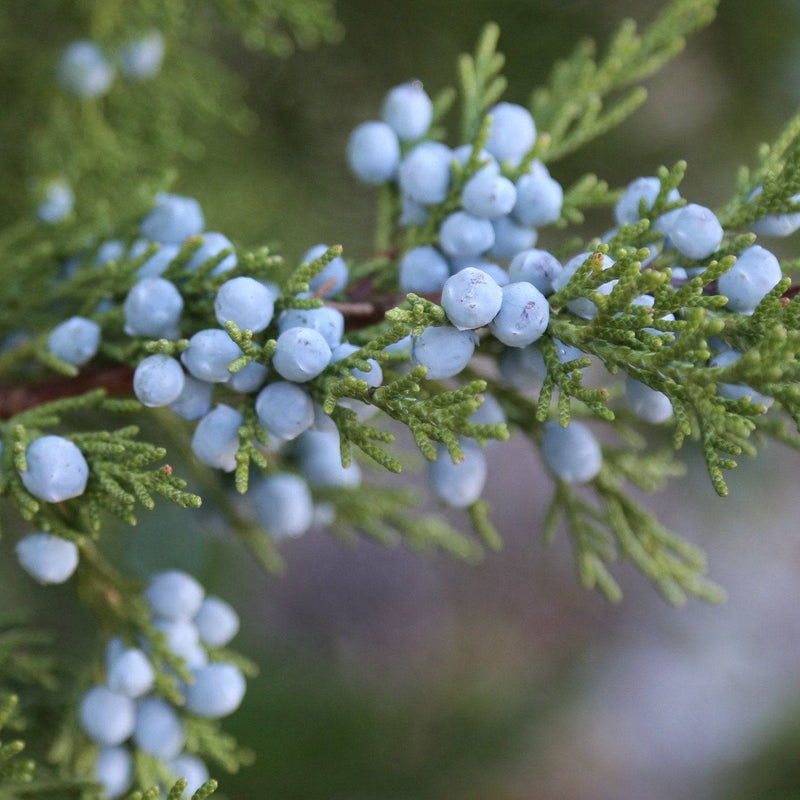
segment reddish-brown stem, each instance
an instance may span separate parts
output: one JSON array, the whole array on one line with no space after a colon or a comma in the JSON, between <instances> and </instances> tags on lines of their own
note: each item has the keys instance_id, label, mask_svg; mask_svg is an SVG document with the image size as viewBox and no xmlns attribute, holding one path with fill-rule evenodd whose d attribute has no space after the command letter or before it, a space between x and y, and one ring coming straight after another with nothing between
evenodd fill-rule
<instances>
[{"instance_id":1,"label":"reddish-brown stem","mask_svg":"<svg viewBox=\"0 0 800 800\"><path fill-rule=\"evenodd\" d=\"M72 379L60 376L35 384L0 385L0 419L6 419L41 404L63 398L76 396L98 388L104 388L110 396L128 395L132 393L133 368L121 365L98 364L84 370Z\"/></svg>"},{"instance_id":2,"label":"reddish-brown stem","mask_svg":"<svg viewBox=\"0 0 800 800\"><path fill-rule=\"evenodd\" d=\"M104 388L109 396L131 395L132 391L133 368L120 365L99 364L85 369L76 378L55 377L36 384L0 385L0 420L6 419L43 403L67 397L76 396L98 388ZM373 285L372 279L368 277L350 287L347 301L324 301L327 306L339 310L345 318L346 331L355 331L381 322L387 312L404 301L405 295L398 292L375 297L372 291ZM790 287L784 294L782 299L785 304L800 292L800 284ZM419 295L437 304L441 298L440 293ZM713 294L714 286L704 287L704 293Z\"/></svg>"},{"instance_id":3,"label":"reddish-brown stem","mask_svg":"<svg viewBox=\"0 0 800 800\"><path fill-rule=\"evenodd\" d=\"M59 376L46 378L39 383L21 384L0 384L0 420L4 420L38 405L62 398L76 396L98 388L104 388L109 396L132 395L133 367L111 364L96 364L85 368L74 378ZM404 301L406 295L394 293L375 297L371 291L373 282L368 278L352 287L348 294L349 300L340 302L325 300L325 304L340 311L344 315L346 330L352 331L364 328L382 321L386 312ZM421 295L435 302L439 301L440 295Z\"/></svg>"}]
</instances>

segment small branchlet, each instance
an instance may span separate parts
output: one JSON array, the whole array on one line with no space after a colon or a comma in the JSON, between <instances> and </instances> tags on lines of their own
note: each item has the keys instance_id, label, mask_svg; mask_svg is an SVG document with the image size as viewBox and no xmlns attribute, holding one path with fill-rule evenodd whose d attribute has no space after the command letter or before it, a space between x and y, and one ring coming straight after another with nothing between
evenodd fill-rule
<instances>
[{"instance_id":1,"label":"small branchlet","mask_svg":"<svg viewBox=\"0 0 800 800\"><path fill-rule=\"evenodd\" d=\"M618 125L639 107L647 97L642 87L626 88L652 75L684 48L686 36L710 23L715 15L717 0L679 0L668 5L641 36L632 20L625 21L611 41L603 58L595 60L596 44L588 39L581 42L569 58L556 63L547 86L534 91L530 101L530 107L540 131L546 133L547 143L539 152L539 157L546 162L556 161ZM605 97L622 90L628 90L607 109L602 108Z\"/></svg>"},{"instance_id":2,"label":"small branchlet","mask_svg":"<svg viewBox=\"0 0 800 800\"><path fill-rule=\"evenodd\" d=\"M351 527L370 539L386 546L396 546L402 544L417 552L442 552L458 558L473 562L481 559L481 547L477 542L451 526L443 517L433 514L422 514L411 517L407 508L420 505L420 496L412 490L383 487L372 487L368 497L358 490L328 491L321 493L321 499L333 505L336 511L335 533L340 537L346 536L347 528Z\"/></svg>"}]
</instances>

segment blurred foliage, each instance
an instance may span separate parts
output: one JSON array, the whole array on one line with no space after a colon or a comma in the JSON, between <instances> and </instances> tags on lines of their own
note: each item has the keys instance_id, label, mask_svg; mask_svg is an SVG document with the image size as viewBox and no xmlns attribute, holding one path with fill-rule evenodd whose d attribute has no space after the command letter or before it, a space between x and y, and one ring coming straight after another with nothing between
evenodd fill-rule
<instances>
[{"instance_id":1,"label":"blurred foliage","mask_svg":"<svg viewBox=\"0 0 800 800\"><path fill-rule=\"evenodd\" d=\"M724 788L718 795L726 800L748 800L753 797L762 800L796 800L800 795L800 760L797 755L800 750L800 725L797 718L797 706L792 707L792 714L781 724L777 726L773 736L764 741L750 756L721 778Z\"/></svg>"},{"instance_id":2,"label":"blurred foliage","mask_svg":"<svg viewBox=\"0 0 800 800\"><path fill-rule=\"evenodd\" d=\"M497 777L520 757L530 758L530 743L546 735L547 725L575 692L575 671L566 664L540 673L533 671L528 679L515 684L477 672L467 665L449 673L445 682L432 676L406 689L377 684L368 690L331 673L327 663L309 661L296 652L285 650L271 653L251 688L253 696L236 720L241 736L262 728L257 770L262 780L260 798L302 798L309 800L367 800L371 798L413 798L417 800L474 800L491 797L495 800L511 799ZM246 773L223 780L222 789L237 797L251 796L254 777Z\"/></svg>"}]
</instances>

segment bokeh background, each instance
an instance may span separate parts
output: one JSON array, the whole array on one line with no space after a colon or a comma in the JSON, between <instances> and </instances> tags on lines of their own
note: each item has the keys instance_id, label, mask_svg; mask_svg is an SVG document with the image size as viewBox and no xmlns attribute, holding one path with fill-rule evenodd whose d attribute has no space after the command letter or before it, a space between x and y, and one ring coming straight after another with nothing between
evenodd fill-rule
<instances>
[{"instance_id":1,"label":"bokeh background","mask_svg":"<svg viewBox=\"0 0 800 800\"><path fill-rule=\"evenodd\" d=\"M476 567L361 543L346 547L319 530L281 546L289 567L283 578L264 577L210 506L201 512L162 512L116 538L116 557L141 578L155 569L181 565L239 608L244 622L237 646L263 666L229 728L257 753L256 765L220 782L225 795L240 800L691 800L800 797L800 547L796 512L797 456L774 446L732 474L729 499L714 496L697 453L688 450L689 474L652 502L667 524L709 549L711 573L730 593L726 606L668 608L634 570L619 566L626 599L617 607L579 589L565 539L546 549L539 535L552 487L535 453L521 440L492 448L488 493L507 545ZM554 62L587 34L605 42L624 15L647 22L664 3L649 0L337 0L337 13L346 33L341 43L279 59L246 52L221 32L214 49L245 80L247 101L258 123L249 137L219 130L200 165L182 174L176 188L201 199L209 225L245 245L274 241L291 258L318 242L340 243L357 256L369 253L372 195L348 176L343 155L349 129L376 114L387 87L417 77L433 92L453 81L457 53L471 48L485 20L501 24L510 99L523 103ZM730 197L738 164L751 162L758 143L771 139L800 102L800 0L723 0L716 25L691 40L686 52L648 83L650 101L619 129L551 170L565 185L588 170L618 185L684 157L690 164L682 194L712 208ZM0 569L0 600L32 603L51 622L54 606L64 611L64 645L78 664L95 633L66 589L36 590L12 566ZM797 255L797 239L781 246Z\"/></svg>"}]
</instances>

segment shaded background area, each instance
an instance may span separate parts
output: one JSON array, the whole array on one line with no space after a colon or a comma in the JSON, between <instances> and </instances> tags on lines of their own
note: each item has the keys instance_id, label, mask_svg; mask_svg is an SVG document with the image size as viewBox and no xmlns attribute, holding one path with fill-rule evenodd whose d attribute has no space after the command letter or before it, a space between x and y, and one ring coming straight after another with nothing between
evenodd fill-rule
<instances>
[{"instance_id":1,"label":"shaded background area","mask_svg":"<svg viewBox=\"0 0 800 800\"><path fill-rule=\"evenodd\" d=\"M492 448L487 498L494 504L507 547L476 568L361 543L347 549L319 531L283 545L289 572L278 580L261 575L208 508L200 512L163 511L118 537L118 558L139 575L178 564L240 608L245 626L236 646L263 665L229 727L257 753L257 765L221 782L226 795L244 800L458 800L788 798L800 793L798 709L800 705L800 552L794 508L797 457L774 447L732 475L730 499L720 501L711 490L700 459L690 454L690 474L652 502L666 523L709 549L711 573L731 595L723 608L668 609L634 570L619 567L626 599L618 608L578 588L567 541L545 548L539 535L552 487L535 453L521 440ZM433 92L453 81L456 54L472 46L484 21L500 23L511 99L521 102L583 35L605 41L625 14L646 23L663 3L626 0L504 0L432 3L421 0L340 0L337 11L347 33L342 43L279 61L245 53L234 40L219 39L218 53L247 80L247 99L259 122L249 139L221 132L200 168L183 173L176 188L201 199L211 229L222 230L242 245L273 241L291 258L318 242L339 243L358 256L369 254L372 196L348 177L343 156L347 134L359 121L376 116L386 88L416 76ZM649 83L650 101L619 129L551 170L565 185L590 170L618 186L682 157L690 162L682 194L708 206L720 205L733 189L737 164L751 162L757 143L772 138L800 101L800 3L723 0L718 22L691 41L686 52ZM0 572L0 604L23 598L40 605L44 620L56 601L75 631L76 663L94 633L72 604L69 589L34 590L12 565Z\"/></svg>"}]
</instances>

